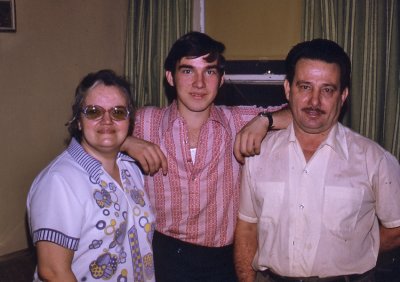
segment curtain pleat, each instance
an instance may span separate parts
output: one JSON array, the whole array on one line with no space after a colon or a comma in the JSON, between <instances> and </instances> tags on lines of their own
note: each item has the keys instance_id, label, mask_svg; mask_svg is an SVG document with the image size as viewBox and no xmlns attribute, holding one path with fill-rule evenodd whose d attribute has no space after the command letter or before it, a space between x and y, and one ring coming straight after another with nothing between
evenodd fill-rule
<instances>
[{"instance_id":1,"label":"curtain pleat","mask_svg":"<svg viewBox=\"0 0 400 282\"><path fill-rule=\"evenodd\" d=\"M309 40L316 38L325 38L333 40L340 44L350 56L352 63L352 82L347 110L342 122L364 135L376 141L400 159L400 61L399 57L400 49L400 32L399 27L400 7L398 0L304 0L303 40Z\"/></svg>"},{"instance_id":2,"label":"curtain pleat","mask_svg":"<svg viewBox=\"0 0 400 282\"><path fill-rule=\"evenodd\" d=\"M164 73L163 64L169 49L175 40L192 29L192 0L176 0L172 1L154 0L130 0L127 33L125 64L125 74L130 81L132 85L134 99L137 107L148 105L164 107L167 103L164 91Z\"/></svg>"}]
</instances>

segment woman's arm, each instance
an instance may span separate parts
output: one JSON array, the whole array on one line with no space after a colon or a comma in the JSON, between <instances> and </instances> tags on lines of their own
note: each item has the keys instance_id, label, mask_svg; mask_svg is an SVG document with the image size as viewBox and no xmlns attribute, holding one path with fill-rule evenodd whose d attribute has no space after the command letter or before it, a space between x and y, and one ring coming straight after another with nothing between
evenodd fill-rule
<instances>
[{"instance_id":1,"label":"woman's arm","mask_svg":"<svg viewBox=\"0 0 400 282\"><path fill-rule=\"evenodd\" d=\"M74 255L74 251L60 246L54 243L46 241L40 241L36 243L37 256L38 260L38 272L40 279L44 281L55 282L76 282L77 280L71 268L72 260Z\"/></svg>"}]
</instances>

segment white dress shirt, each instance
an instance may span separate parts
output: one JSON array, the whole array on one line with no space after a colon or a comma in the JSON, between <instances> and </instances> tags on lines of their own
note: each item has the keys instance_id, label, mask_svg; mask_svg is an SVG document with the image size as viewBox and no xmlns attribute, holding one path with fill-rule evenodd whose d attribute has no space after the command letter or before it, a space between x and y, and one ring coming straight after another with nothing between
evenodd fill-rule
<instances>
[{"instance_id":1,"label":"white dress shirt","mask_svg":"<svg viewBox=\"0 0 400 282\"><path fill-rule=\"evenodd\" d=\"M258 224L258 247L253 263L254 269L263 270L269 268L274 272L282 276L303 277L316 276L325 277L366 272L375 266L379 249L379 230L378 217L384 227L400 227L400 167L396 158L372 141L354 132L340 124L337 124L309 161L305 160L301 147L296 139L292 124L285 130L269 133L263 143L260 155L247 159L243 171L239 216L242 220Z\"/></svg>"}]
</instances>

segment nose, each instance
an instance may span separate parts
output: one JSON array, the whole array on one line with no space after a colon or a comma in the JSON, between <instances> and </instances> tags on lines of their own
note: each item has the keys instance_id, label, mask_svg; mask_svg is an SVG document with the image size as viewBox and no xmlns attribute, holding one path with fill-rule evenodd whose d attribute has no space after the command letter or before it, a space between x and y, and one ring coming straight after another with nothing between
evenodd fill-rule
<instances>
[{"instance_id":1,"label":"nose","mask_svg":"<svg viewBox=\"0 0 400 282\"><path fill-rule=\"evenodd\" d=\"M319 90L317 89L316 89L312 91L311 95L310 102L313 107L319 107L320 105L320 94L321 94Z\"/></svg>"},{"instance_id":2,"label":"nose","mask_svg":"<svg viewBox=\"0 0 400 282\"><path fill-rule=\"evenodd\" d=\"M194 82L193 83L194 87L199 88L203 88L205 85L204 79L204 75L201 73L196 73L194 78Z\"/></svg>"},{"instance_id":3,"label":"nose","mask_svg":"<svg viewBox=\"0 0 400 282\"><path fill-rule=\"evenodd\" d=\"M105 112L102 118L101 117L101 122L107 124L113 123L112 122L112 120L110 112L106 111Z\"/></svg>"}]
</instances>

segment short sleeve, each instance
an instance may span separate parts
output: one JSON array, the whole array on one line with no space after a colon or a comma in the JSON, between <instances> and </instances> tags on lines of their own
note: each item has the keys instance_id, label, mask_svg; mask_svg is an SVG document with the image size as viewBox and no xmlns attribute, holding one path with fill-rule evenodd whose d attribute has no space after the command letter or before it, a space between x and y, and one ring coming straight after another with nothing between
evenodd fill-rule
<instances>
[{"instance_id":1,"label":"short sleeve","mask_svg":"<svg viewBox=\"0 0 400 282\"><path fill-rule=\"evenodd\" d=\"M77 250L82 226L85 216L84 209L74 190L77 189L82 189L85 187L73 187L65 177L59 173L46 172L35 180L29 193L27 205L31 231L34 244L38 241L49 241L57 244L69 249Z\"/></svg>"},{"instance_id":2,"label":"short sleeve","mask_svg":"<svg viewBox=\"0 0 400 282\"><path fill-rule=\"evenodd\" d=\"M242 174L240 192L240 199L239 214L238 216L241 220L252 223L257 223L258 219L253 205L253 196L249 174L249 160L247 159L245 164L242 168Z\"/></svg>"},{"instance_id":3,"label":"short sleeve","mask_svg":"<svg viewBox=\"0 0 400 282\"><path fill-rule=\"evenodd\" d=\"M377 215L384 227L389 228L400 227L400 166L398 160L394 156L387 152L386 151L378 164L378 170L373 179L373 184L375 188L376 198Z\"/></svg>"}]
</instances>

